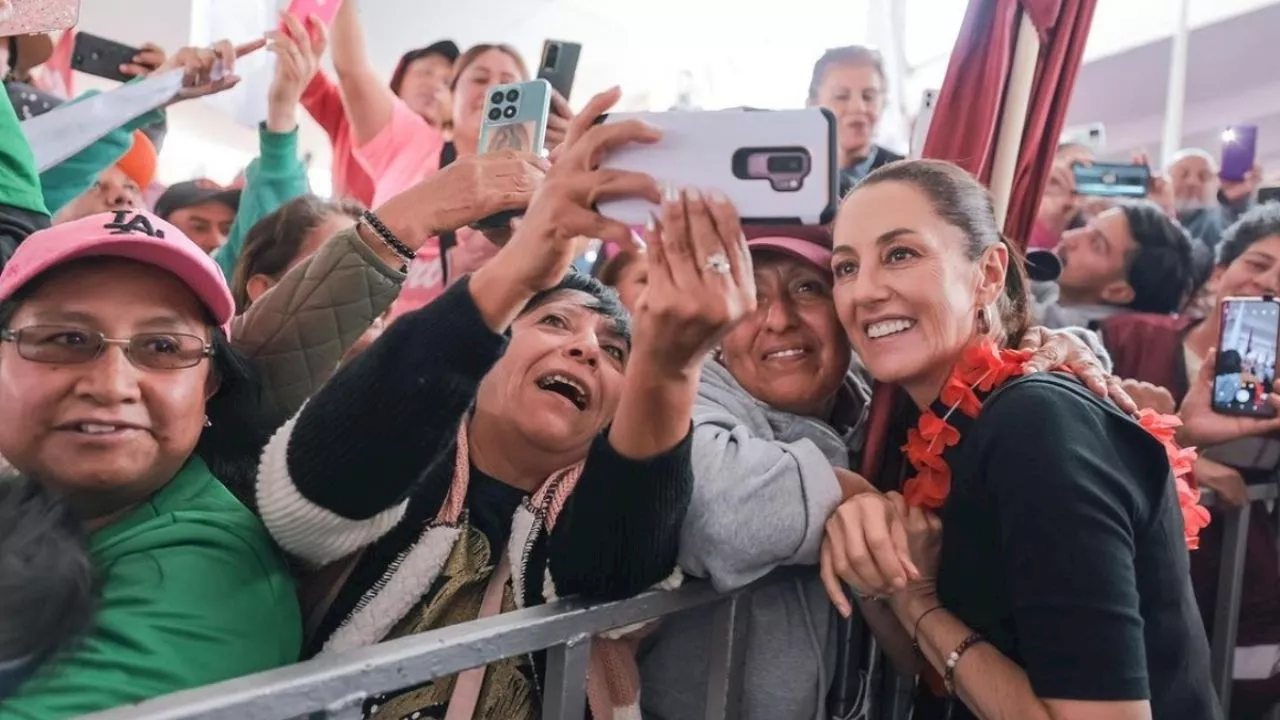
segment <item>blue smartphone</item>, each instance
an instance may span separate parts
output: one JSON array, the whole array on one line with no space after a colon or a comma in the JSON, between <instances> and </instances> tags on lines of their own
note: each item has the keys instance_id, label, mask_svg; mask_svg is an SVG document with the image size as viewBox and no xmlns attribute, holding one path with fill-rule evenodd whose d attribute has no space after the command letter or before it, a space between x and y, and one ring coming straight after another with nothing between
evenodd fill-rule
<instances>
[{"instance_id":1,"label":"blue smartphone","mask_svg":"<svg viewBox=\"0 0 1280 720\"><path fill-rule=\"evenodd\" d=\"M542 78L526 82L494 86L488 90L478 147L480 153L509 149L543 155L552 91L550 83ZM507 227L512 219L522 215L523 211L504 211L484 218L472 224L475 229L494 229Z\"/></svg>"},{"instance_id":2,"label":"blue smartphone","mask_svg":"<svg viewBox=\"0 0 1280 720\"><path fill-rule=\"evenodd\" d=\"M545 141L552 90L550 83L542 78L526 82L491 87L488 92L479 142L479 153L507 149L542 154Z\"/></svg>"},{"instance_id":3,"label":"blue smartphone","mask_svg":"<svg viewBox=\"0 0 1280 720\"><path fill-rule=\"evenodd\" d=\"M1072 167L1077 193L1090 196L1132 198L1143 198L1147 196L1151 180L1151 170L1144 165L1109 163L1095 163L1088 165L1076 164Z\"/></svg>"}]
</instances>

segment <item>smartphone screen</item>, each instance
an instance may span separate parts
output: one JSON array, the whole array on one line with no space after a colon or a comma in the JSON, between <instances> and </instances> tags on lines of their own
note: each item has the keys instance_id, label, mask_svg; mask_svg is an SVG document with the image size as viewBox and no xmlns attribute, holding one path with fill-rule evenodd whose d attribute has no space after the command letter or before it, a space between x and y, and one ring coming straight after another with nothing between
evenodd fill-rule
<instances>
[{"instance_id":1,"label":"smartphone screen","mask_svg":"<svg viewBox=\"0 0 1280 720\"><path fill-rule=\"evenodd\" d=\"M1223 134L1220 178L1232 182L1242 182L1256 163L1256 149L1258 130L1257 125L1240 125L1227 128Z\"/></svg>"},{"instance_id":2,"label":"smartphone screen","mask_svg":"<svg viewBox=\"0 0 1280 720\"><path fill-rule=\"evenodd\" d=\"M1109 163L1093 163L1089 165L1076 164L1072 167L1077 192L1083 195L1107 197L1143 198L1147 196L1151 178L1150 169L1144 165Z\"/></svg>"},{"instance_id":3,"label":"smartphone screen","mask_svg":"<svg viewBox=\"0 0 1280 720\"><path fill-rule=\"evenodd\" d=\"M1222 414L1272 417L1276 412L1267 399L1275 380L1278 338L1280 340L1280 304L1273 299L1253 298L1228 298L1222 303L1221 332L1214 375L1213 409Z\"/></svg>"}]
</instances>

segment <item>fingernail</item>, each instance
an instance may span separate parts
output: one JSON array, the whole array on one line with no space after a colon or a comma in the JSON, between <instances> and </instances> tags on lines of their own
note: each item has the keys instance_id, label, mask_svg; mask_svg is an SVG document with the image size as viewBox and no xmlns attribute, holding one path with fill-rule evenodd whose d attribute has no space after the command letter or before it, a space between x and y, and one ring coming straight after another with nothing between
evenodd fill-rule
<instances>
[{"instance_id":1,"label":"fingernail","mask_svg":"<svg viewBox=\"0 0 1280 720\"><path fill-rule=\"evenodd\" d=\"M657 222L656 216L651 212L647 215L645 227L648 232L653 232L656 230Z\"/></svg>"},{"instance_id":2,"label":"fingernail","mask_svg":"<svg viewBox=\"0 0 1280 720\"><path fill-rule=\"evenodd\" d=\"M722 192L717 189L712 189L708 191L708 196L711 202L719 204L726 204L728 201L726 196Z\"/></svg>"},{"instance_id":3,"label":"fingernail","mask_svg":"<svg viewBox=\"0 0 1280 720\"><path fill-rule=\"evenodd\" d=\"M690 201L697 202L702 200L701 192L696 188L688 188L684 190L686 198Z\"/></svg>"},{"instance_id":4,"label":"fingernail","mask_svg":"<svg viewBox=\"0 0 1280 720\"><path fill-rule=\"evenodd\" d=\"M638 250L642 252L647 249L647 243L641 235L633 230L632 233L632 239ZM648 229L652 232L655 228L653 226L647 224Z\"/></svg>"},{"instance_id":5,"label":"fingernail","mask_svg":"<svg viewBox=\"0 0 1280 720\"><path fill-rule=\"evenodd\" d=\"M676 202L679 198L679 189L675 186L671 184L665 184L663 187L663 197L666 202Z\"/></svg>"}]
</instances>

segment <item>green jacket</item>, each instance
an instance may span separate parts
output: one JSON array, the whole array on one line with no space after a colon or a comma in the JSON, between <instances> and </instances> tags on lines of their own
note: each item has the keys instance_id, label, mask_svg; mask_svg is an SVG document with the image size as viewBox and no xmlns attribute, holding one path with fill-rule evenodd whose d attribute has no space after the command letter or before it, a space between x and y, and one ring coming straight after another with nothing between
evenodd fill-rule
<instances>
[{"instance_id":1,"label":"green jacket","mask_svg":"<svg viewBox=\"0 0 1280 720\"><path fill-rule=\"evenodd\" d=\"M226 243L212 255L222 269L226 280L230 283L248 231L262 219L289 201L309 191L306 169L298 157L297 144L297 129L289 133L274 133L267 130L264 124L259 126L260 154L245 170L245 181L238 210Z\"/></svg>"},{"instance_id":2,"label":"green jacket","mask_svg":"<svg viewBox=\"0 0 1280 720\"><path fill-rule=\"evenodd\" d=\"M102 578L101 600L91 635L75 648L47 662L13 697L0 703L2 720L41 720L73 717L296 662L301 642L301 621L294 585L283 560L260 521L231 495L194 454L171 482L147 502L91 537L91 551Z\"/></svg>"},{"instance_id":3,"label":"green jacket","mask_svg":"<svg viewBox=\"0 0 1280 720\"><path fill-rule=\"evenodd\" d=\"M35 159L22 131L15 109L7 96L0 96L0 203L25 211L46 216L50 214L42 197L40 180L35 170Z\"/></svg>"}]
</instances>

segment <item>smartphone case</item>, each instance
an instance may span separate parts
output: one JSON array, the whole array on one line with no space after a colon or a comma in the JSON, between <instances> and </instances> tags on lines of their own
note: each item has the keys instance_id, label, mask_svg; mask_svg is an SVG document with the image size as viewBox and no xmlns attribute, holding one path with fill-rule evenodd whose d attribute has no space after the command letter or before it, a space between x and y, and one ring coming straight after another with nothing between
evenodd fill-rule
<instances>
[{"instance_id":1,"label":"smartphone case","mask_svg":"<svg viewBox=\"0 0 1280 720\"><path fill-rule=\"evenodd\" d=\"M515 149L541 155L543 151L550 108L551 86L546 80L537 79L527 82L489 87L484 111L479 142L479 153L502 149ZM498 113L497 120L491 117L496 109Z\"/></svg>"},{"instance_id":2,"label":"smartphone case","mask_svg":"<svg viewBox=\"0 0 1280 720\"><path fill-rule=\"evenodd\" d=\"M687 112L620 113L603 116L601 122L610 123L637 119L661 129L664 137L654 145L628 145L609 153L600 167L646 173L663 185L721 191L736 207L744 224L826 224L834 218L838 203L838 175L834 116L826 109L814 108L801 110L734 110ZM761 151L805 151L810 163L799 187L782 189L768 179L743 176L743 157ZM630 198L600 202L596 208L604 215L632 226L643 226L656 207L647 200Z\"/></svg>"},{"instance_id":3,"label":"smartphone case","mask_svg":"<svg viewBox=\"0 0 1280 720\"><path fill-rule=\"evenodd\" d=\"M304 24L307 17L314 14L324 23L326 27L330 26L342 4L342 0L291 0L287 10L288 14Z\"/></svg>"},{"instance_id":4,"label":"smartphone case","mask_svg":"<svg viewBox=\"0 0 1280 720\"><path fill-rule=\"evenodd\" d=\"M128 82L134 77L123 73L119 69L122 64L130 64L141 49L88 33L76 33L71 61L72 69L99 77L120 82Z\"/></svg>"},{"instance_id":5,"label":"smartphone case","mask_svg":"<svg viewBox=\"0 0 1280 720\"><path fill-rule=\"evenodd\" d=\"M8 15L8 19L0 22L0 39L68 29L76 25L79 19L81 0L12 0L12 13Z\"/></svg>"},{"instance_id":6,"label":"smartphone case","mask_svg":"<svg viewBox=\"0 0 1280 720\"><path fill-rule=\"evenodd\" d=\"M1246 176L1252 169L1256 161L1256 146L1258 130L1257 125L1241 125L1228 128L1232 140L1224 140L1222 148L1220 178L1232 182L1239 182L1244 180Z\"/></svg>"},{"instance_id":7,"label":"smartphone case","mask_svg":"<svg viewBox=\"0 0 1280 720\"><path fill-rule=\"evenodd\" d=\"M537 77L548 81L552 87L567 100L570 96L582 47L582 44L563 41L547 40L544 45Z\"/></svg>"}]
</instances>

